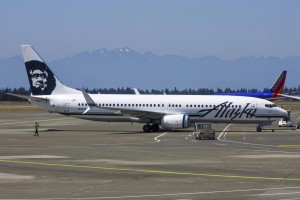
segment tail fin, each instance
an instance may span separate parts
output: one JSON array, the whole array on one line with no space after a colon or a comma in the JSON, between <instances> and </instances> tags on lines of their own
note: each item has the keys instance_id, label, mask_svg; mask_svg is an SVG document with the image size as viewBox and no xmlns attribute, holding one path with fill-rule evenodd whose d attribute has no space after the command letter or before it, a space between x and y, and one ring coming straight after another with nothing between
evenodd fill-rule
<instances>
[{"instance_id":1,"label":"tail fin","mask_svg":"<svg viewBox=\"0 0 300 200\"><path fill-rule=\"evenodd\" d=\"M273 92L273 99L275 96L276 98L278 94L282 94L284 89L284 86L286 78L287 71L283 71L278 78L272 87L270 91Z\"/></svg>"},{"instance_id":2,"label":"tail fin","mask_svg":"<svg viewBox=\"0 0 300 200\"><path fill-rule=\"evenodd\" d=\"M31 91L33 95L40 95L63 94L78 94L82 92L66 86L61 83L57 77L46 64L38 54L33 48L31 45L21 45L21 49L22 51L26 69L30 85Z\"/></svg>"}]
</instances>

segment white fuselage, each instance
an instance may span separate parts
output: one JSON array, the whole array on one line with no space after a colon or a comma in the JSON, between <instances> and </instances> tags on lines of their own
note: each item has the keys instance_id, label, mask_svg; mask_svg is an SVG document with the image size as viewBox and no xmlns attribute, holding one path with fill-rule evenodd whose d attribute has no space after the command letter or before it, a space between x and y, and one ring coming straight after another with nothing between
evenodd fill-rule
<instances>
[{"instance_id":1,"label":"white fuselage","mask_svg":"<svg viewBox=\"0 0 300 200\"><path fill-rule=\"evenodd\" d=\"M162 113L162 115L167 115L184 114L190 117L191 122L231 123L244 123L269 124L277 118L287 116L287 112L281 108L275 106L275 104L266 100L250 97L228 96L204 95L126 95L120 94L116 95L100 94L90 94L90 96L98 106L83 114L88 107L86 100L82 94L68 94L64 95L50 95L36 96L50 99L46 102L31 101L33 104L44 107L50 112L53 112L91 120L123 122L126 121L130 122L153 123L159 123L160 117L155 115L149 119L151 117L146 117L140 116L140 112L146 112L148 116L152 113ZM139 115L134 114L136 110Z\"/></svg>"}]
</instances>

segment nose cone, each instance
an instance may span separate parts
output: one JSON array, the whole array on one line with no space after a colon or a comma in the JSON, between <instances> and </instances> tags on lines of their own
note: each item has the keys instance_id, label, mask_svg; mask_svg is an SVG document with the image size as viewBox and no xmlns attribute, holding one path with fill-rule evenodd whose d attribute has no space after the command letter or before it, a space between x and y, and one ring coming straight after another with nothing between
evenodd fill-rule
<instances>
[{"instance_id":1,"label":"nose cone","mask_svg":"<svg viewBox=\"0 0 300 200\"><path fill-rule=\"evenodd\" d=\"M278 116L281 117L288 117L289 115L289 113L285 110L282 108L277 108L277 113L282 116Z\"/></svg>"}]
</instances>

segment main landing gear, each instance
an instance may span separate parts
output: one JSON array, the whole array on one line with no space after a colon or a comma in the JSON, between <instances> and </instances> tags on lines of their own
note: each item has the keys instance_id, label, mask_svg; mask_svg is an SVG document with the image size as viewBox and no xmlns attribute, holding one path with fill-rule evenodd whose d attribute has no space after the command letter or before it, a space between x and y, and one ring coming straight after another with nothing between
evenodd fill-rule
<instances>
[{"instance_id":1,"label":"main landing gear","mask_svg":"<svg viewBox=\"0 0 300 200\"><path fill-rule=\"evenodd\" d=\"M146 132L151 132L149 131L155 132L159 131L159 125L158 124L154 124L150 125L151 124L147 124L143 126L143 131Z\"/></svg>"}]
</instances>

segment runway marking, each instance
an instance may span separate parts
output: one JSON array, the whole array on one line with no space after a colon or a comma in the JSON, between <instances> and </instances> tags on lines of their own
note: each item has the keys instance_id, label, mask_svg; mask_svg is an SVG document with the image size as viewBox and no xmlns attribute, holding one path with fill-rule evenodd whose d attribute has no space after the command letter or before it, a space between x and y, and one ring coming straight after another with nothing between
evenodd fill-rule
<instances>
[{"instance_id":1,"label":"runway marking","mask_svg":"<svg viewBox=\"0 0 300 200\"><path fill-rule=\"evenodd\" d=\"M0 126L7 125L23 124L29 123L33 123L37 121L42 122L57 121L59 120L72 119L69 117L65 118L61 118L51 119L40 120L28 121L17 122L1 123Z\"/></svg>"},{"instance_id":2,"label":"runway marking","mask_svg":"<svg viewBox=\"0 0 300 200\"><path fill-rule=\"evenodd\" d=\"M12 174L0 173L0 180L19 180L23 179L21 180L26 179L26 180L30 179L32 179L35 177L33 176L28 176L20 175Z\"/></svg>"},{"instance_id":3,"label":"runway marking","mask_svg":"<svg viewBox=\"0 0 300 200\"><path fill-rule=\"evenodd\" d=\"M300 155L292 154L293 155L289 154L261 154L257 155L244 155L228 156L224 156L227 157L241 158L258 159L270 159L279 158L281 159L286 158L290 159L295 158L300 158Z\"/></svg>"},{"instance_id":4,"label":"runway marking","mask_svg":"<svg viewBox=\"0 0 300 200\"><path fill-rule=\"evenodd\" d=\"M0 159L10 160L13 159L33 159L31 158L36 159L49 159L64 158L70 158L66 156L62 156L46 155L22 155L20 156L0 156Z\"/></svg>"},{"instance_id":5,"label":"runway marking","mask_svg":"<svg viewBox=\"0 0 300 200\"><path fill-rule=\"evenodd\" d=\"M300 144L285 144L283 145L278 145L278 147L300 147Z\"/></svg>"},{"instance_id":6,"label":"runway marking","mask_svg":"<svg viewBox=\"0 0 300 200\"><path fill-rule=\"evenodd\" d=\"M230 124L228 124L223 131L222 131L217 139L219 140L224 133L225 132L226 134L229 127L230 126L232 125ZM225 133L224 140L226 135Z\"/></svg>"},{"instance_id":7,"label":"runway marking","mask_svg":"<svg viewBox=\"0 0 300 200\"><path fill-rule=\"evenodd\" d=\"M154 139L156 142L160 142L160 140L158 140L158 138L163 136L164 135L168 133L169 132L166 132L162 134L154 138Z\"/></svg>"},{"instance_id":8,"label":"runway marking","mask_svg":"<svg viewBox=\"0 0 300 200\"><path fill-rule=\"evenodd\" d=\"M117 196L95 197L75 198L74 197L70 198L45 198L38 198L41 200L65 200L74 199L78 200L79 199L86 200L105 199L116 199L135 198L141 198L158 197L175 196L190 195L209 194L229 193L236 193L241 192L239 193L246 192L260 191L277 190L295 189L299 189L300 187L285 187L281 188L269 188L249 189L233 190L207 191L193 192L179 193L175 193L157 194L153 194L137 195ZM25 200L25 199L17 199L20 200ZM27 197L26 200L30 200Z\"/></svg>"},{"instance_id":9,"label":"runway marking","mask_svg":"<svg viewBox=\"0 0 300 200\"><path fill-rule=\"evenodd\" d=\"M63 167L75 168L88 169L97 169L104 170L117 171L138 172L144 173L161 174L182 175L194 176L211 177L225 178L238 179L255 179L260 180L291 181L300 181L300 178L289 178L273 177L251 176L232 175L218 174L192 173L194 172L180 172L172 171L154 170L143 169L121 168L108 167L98 166L89 166L81 165L61 164L57 163L35 162L28 161L12 160L0 160L0 163L12 163L23 164L40 165L44 166Z\"/></svg>"},{"instance_id":10,"label":"runway marking","mask_svg":"<svg viewBox=\"0 0 300 200\"><path fill-rule=\"evenodd\" d=\"M272 196L277 195L275 196L280 195L286 195L299 194L300 192L283 192L279 193L273 193L261 194L247 195L248 196Z\"/></svg>"},{"instance_id":11,"label":"runway marking","mask_svg":"<svg viewBox=\"0 0 300 200\"><path fill-rule=\"evenodd\" d=\"M257 146L257 148L262 147L266 148L269 147L281 147L277 145L262 144L256 143L243 142L228 140L224 140L220 139L220 141L221 141L229 143L243 144L246 145ZM292 152L284 151L272 150L260 149L262 150L257 149L256 151L260 151L275 152L291 153L300 153L298 152ZM281 148L283 148L282 146Z\"/></svg>"}]
</instances>

